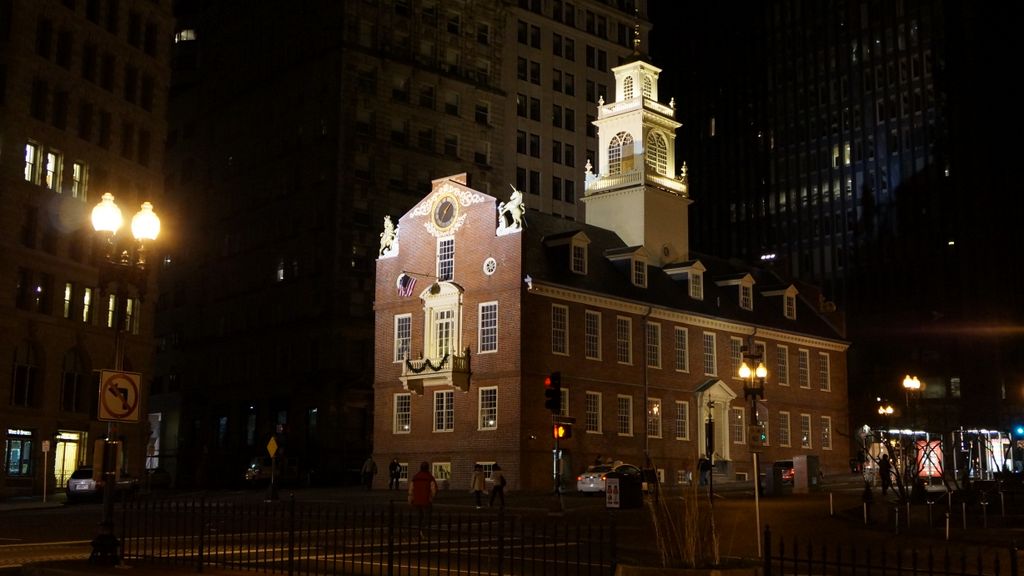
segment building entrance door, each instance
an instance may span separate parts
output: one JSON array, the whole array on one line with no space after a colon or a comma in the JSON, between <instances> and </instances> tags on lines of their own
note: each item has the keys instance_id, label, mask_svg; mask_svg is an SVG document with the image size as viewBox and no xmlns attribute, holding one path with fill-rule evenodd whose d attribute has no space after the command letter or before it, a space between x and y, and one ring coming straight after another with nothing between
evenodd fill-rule
<instances>
[{"instance_id":1,"label":"building entrance door","mask_svg":"<svg viewBox=\"0 0 1024 576\"><path fill-rule=\"evenodd\" d=\"M54 463L54 474L57 488L65 486L72 473L79 465L84 454L80 448L85 445L87 433L81 431L59 430L56 440Z\"/></svg>"}]
</instances>

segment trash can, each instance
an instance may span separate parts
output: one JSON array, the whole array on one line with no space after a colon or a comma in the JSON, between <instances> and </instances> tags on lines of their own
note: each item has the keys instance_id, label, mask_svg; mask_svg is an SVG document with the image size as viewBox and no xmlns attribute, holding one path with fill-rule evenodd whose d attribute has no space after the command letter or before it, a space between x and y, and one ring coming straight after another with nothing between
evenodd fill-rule
<instances>
[{"instance_id":1,"label":"trash can","mask_svg":"<svg viewBox=\"0 0 1024 576\"><path fill-rule=\"evenodd\" d=\"M641 477L617 472L610 472L605 475L606 489L606 508L641 508L643 498Z\"/></svg>"}]
</instances>

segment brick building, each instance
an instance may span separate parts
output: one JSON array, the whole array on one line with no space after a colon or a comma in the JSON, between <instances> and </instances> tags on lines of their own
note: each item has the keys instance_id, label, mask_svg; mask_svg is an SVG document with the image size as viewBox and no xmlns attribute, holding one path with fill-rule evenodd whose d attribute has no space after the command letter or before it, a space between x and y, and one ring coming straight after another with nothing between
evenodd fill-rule
<instances>
[{"instance_id":1,"label":"brick building","mask_svg":"<svg viewBox=\"0 0 1024 576\"><path fill-rule=\"evenodd\" d=\"M847 467L851 431L847 415L846 348L838 315L815 292L784 281L770 272L719 258L691 253L688 247L688 195L685 168L675 175L675 105L658 103L658 69L640 59L615 67L615 101L598 105L599 173L586 164L586 224L522 208L522 195L514 190L507 201L470 188L465 174L434 180L431 192L394 224L386 218L377 265L374 454L380 464L397 457L405 469L430 460L436 477L456 488L467 488L474 463L502 465L513 488L544 489L551 486L554 461L550 411L544 409L544 377L554 371L562 373L562 415L577 419L572 437L561 441L563 473L571 489L574 475L599 456L641 465L648 459L665 483L684 482L707 446L712 446L719 473L734 477L752 472L748 434L751 406L737 372L745 352L759 354L767 369L767 402L757 402L758 419L767 435L763 461L816 454L825 472ZM706 420L716 423L708 442Z\"/></svg>"}]
</instances>

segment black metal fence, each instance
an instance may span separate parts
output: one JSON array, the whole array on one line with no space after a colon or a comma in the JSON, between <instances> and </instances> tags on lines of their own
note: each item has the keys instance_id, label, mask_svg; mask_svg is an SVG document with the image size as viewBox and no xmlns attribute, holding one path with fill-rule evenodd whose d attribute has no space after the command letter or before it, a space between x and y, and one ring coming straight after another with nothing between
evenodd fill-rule
<instances>
[{"instance_id":1,"label":"black metal fence","mask_svg":"<svg viewBox=\"0 0 1024 576\"><path fill-rule=\"evenodd\" d=\"M781 538L774 542L771 530L766 527L763 536L763 576L778 576L824 574L840 576L847 575L937 576L941 575L980 576L1018 576L1018 548L950 546L920 548L906 542L880 546L874 543L859 548L855 545L815 545L809 542L785 541Z\"/></svg>"},{"instance_id":2,"label":"black metal fence","mask_svg":"<svg viewBox=\"0 0 1024 576\"><path fill-rule=\"evenodd\" d=\"M419 516L401 504L376 509L293 501L249 503L197 500L142 500L126 502L123 508L122 549L124 558L134 563L176 564L201 572L207 567L298 575L325 574L360 574L398 576L412 574L582 575L610 575L615 572L616 534L614 525L574 524L555 518L534 518L498 513L453 513L437 510Z\"/></svg>"}]
</instances>

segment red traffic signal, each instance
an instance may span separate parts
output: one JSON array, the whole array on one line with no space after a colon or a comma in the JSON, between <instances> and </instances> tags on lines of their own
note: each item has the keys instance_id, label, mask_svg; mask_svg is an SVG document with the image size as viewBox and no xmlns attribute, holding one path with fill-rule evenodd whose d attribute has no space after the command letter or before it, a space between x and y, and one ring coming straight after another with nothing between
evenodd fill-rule
<instances>
[{"instance_id":1,"label":"red traffic signal","mask_svg":"<svg viewBox=\"0 0 1024 576\"><path fill-rule=\"evenodd\" d=\"M558 439L564 439L572 437L572 425L568 424L553 424L553 438Z\"/></svg>"},{"instance_id":2,"label":"red traffic signal","mask_svg":"<svg viewBox=\"0 0 1024 576\"><path fill-rule=\"evenodd\" d=\"M561 377L560 372L555 371L545 377L544 383L545 389L545 408L549 410L554 414L561 414Z\"/></svg>"}]
</instances>

